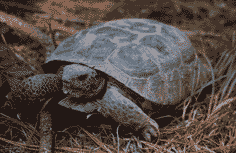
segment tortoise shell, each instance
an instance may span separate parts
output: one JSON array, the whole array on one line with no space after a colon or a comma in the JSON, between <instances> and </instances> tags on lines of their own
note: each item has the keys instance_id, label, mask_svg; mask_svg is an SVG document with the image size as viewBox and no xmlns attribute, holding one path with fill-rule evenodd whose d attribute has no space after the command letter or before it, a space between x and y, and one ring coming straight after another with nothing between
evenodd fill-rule
<instances>
[{"instance_id":1,"label":"tortoise shell","mask_svg":"<svg viewBox=\"0 0 236 153\"><path fill-rule=\"evenodd\" d=\"M187 88L183 88L191 83L190 75L193 71L193 66L198 61L195 57L195 50L190 41L185 33L177 28L153 20L145 19L120 19L122 20L111 21L83 30L64 40L52 54L47 58L46 63L54 62L59 60L84 64L104 72L109 76L113 77L131 89L147 99L157 103L167 104L176 102L185 95Z\"/></svg>"}]
</instances>

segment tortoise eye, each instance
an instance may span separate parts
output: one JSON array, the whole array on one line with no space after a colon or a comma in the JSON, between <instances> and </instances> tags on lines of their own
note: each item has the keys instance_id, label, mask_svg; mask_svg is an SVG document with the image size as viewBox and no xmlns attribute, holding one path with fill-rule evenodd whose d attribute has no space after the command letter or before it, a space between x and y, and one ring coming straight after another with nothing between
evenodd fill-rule
<instances>
[{"instance_id":1,"label":"tortoise eye","mask_svg":"<svg viewBox=\"0 0 236 153\"><path fill-rule=\"evenodd\" d=\"M85 74L86 75L80 75L78 78L78 80L84 80L89 76Z\"/></svg>"}]
</instances>

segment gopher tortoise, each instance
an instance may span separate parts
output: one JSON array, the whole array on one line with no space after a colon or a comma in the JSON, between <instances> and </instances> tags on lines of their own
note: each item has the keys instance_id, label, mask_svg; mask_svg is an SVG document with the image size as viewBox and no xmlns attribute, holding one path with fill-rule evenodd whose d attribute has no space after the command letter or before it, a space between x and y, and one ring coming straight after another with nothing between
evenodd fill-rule
<instances>
[{"instance_id":1,"label":"gopher tortoise","mask_svg":"<svg viewBox=\"0 0 236 153\"><path fill-rule=\"evenodd\" d=\"M203 79L207 80L207 76L209 72L203 61L196 56L195 50L186 34L177 28L153 20L145 19L121 19L123 20L110 21L81 31L61 42L58 47L47 59L43 68L46 74L41 74L30 77L18 85L17 89L13 89L9 97L12 98L29 99L33 100L39 98L61 91L68 96L59 102L59 105L82 112L90 113L96 110L105 116L110 116L117 122L130 126L136 131L142 130L142 134L146 140L150 141L151 136L158 136L158 124L152 119L144 113L142 109L149 109L149 104L154 103L166 105L175 104L188 95L194 88L194 82L193 78ZM138 104L139 99L145 99L139 108ZM24 92L17 92L21 88L25 88Z\"/></svg>"}]
</instances>

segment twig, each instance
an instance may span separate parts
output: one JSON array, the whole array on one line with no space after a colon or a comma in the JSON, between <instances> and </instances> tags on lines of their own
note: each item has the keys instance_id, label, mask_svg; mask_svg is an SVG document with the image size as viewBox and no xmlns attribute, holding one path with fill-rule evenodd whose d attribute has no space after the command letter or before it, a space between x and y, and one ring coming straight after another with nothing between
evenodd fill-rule
<instances>
[{"instance_id":1,"label":"twig","mask_svg":"<svg viewBox=\"0 0 236 153\"><path fill-rule=\"evenodd\" d=\"M232 38L232 47L235 48L235 31L233 31Z\"/></svg>"},{"instance_id":2,"label":"twig","mask_svg":"<svg viewBox=\"0 0 236 153\"><path fill-rule=\"evenodd\" d=\"M39 127L40 139L40 143L39 152L42 153L46 152L49 153L54 152L54 147L55 147L53 143L53 138L54 136L52 126L52 119L51 115L48 111L44 110L43 110L41 111L40 112L40 122ZM51 98L45 103L47 104L52 98ZM43 109L45 107L44 105Z\"/></svg>"},{"instance_id":3,"label":"twig","mask_svg":"<svg viewBox=\"0 0 236 153\"><path fill-rule=\"evenodd\" d=\"M3 34L1 34L1 36L5 45L7 45L7 43Z\"/></svg>"}]
</instances>

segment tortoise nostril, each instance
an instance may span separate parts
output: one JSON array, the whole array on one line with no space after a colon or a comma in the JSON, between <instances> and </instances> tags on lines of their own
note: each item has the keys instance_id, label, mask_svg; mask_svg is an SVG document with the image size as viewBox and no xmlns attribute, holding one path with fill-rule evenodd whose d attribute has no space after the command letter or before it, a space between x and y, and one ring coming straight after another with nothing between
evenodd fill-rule
<instances>
[{"instance_id":1,"label":"tortoise nostril","mask_svg":"<svg viewBox=\"0 0 236 153\"><path fill-rule=\"evenodd\" d=\"M78 80L87 80L85 79L89 76L86 74L84 75L80 75L78 78Z\"/></svg>"}]
</instances>

